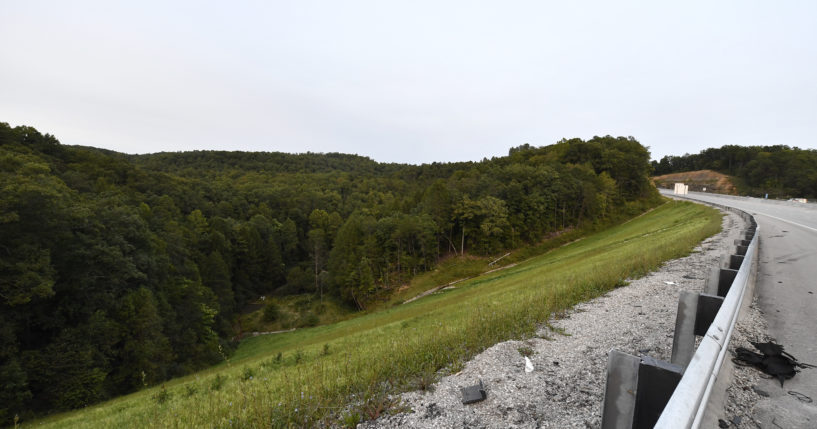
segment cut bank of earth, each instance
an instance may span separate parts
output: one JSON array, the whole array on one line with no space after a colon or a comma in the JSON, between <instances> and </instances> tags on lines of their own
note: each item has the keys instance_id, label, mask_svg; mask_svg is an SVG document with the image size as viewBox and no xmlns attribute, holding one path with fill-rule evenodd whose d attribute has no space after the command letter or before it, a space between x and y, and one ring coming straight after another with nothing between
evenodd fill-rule
<instances>
[{"instance_id":1,"label":"cut bank of earth","mask_svg":"<svg viewBox=\"0 0 817 429\"><path fill-rule=\"evenodd\" d=\"M709 192L733 195L737 195L737 189L733 182L734 178L712 170L700 170L669 174L653 177L653 181L657 187L671 189L675 183L683 183L689 185L689 191Z\"/></svg>"}]
</instances>

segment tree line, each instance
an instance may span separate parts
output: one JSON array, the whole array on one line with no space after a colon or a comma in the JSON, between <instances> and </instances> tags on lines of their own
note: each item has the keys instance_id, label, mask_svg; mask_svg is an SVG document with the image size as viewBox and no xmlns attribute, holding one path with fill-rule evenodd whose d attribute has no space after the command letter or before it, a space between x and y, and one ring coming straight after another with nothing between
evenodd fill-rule
<instances>
[{"instance_id":1,"label":"tree line","mask_svg":"<svg viewBox=\"0 0 817 429\"><path fill-rule=\"evenodd\" d=\"M81 407L194 371L224 359L234 349L235 321L244 306L261 295L313 293L316 297L331 296L361 310L374 295L408 282L415 274L432 269L442 257L469 253L488 255L537 241L555 231L602 223L612 218L637 213L658 197L650 181L649 151L635 139L611 136L565 140L546 147L518 146L504 156L478 162L440 163L419 165L383 164L357 155L257 153L208 151L129 155L94 148L62 145L55 137L30 127L0 125L0 424L17 414L27 415Z\"/></svg>"},{"instance_id":2,"label":"tree line","mask_svg":"<svg viewBox=\"0 0 817 429\"><path fill-rule=\"evenodd\" d=\"M655 175L709 169L733 176L738 179L735 184L741 192L755 196L762 196L766 194L774 198L806 197L817 198L817 149L801 149L784 145L764 146L746 146L726 145L719 148L706 149L697 154L686 154L682 156L665 156L659 161L652 161Z\"/></svg>"}]
</instances>

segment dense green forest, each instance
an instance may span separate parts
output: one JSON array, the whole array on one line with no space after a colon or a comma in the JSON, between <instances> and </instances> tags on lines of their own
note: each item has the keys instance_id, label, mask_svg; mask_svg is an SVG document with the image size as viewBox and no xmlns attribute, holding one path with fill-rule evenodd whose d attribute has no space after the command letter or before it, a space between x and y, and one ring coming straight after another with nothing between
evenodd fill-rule
<instances>
[{"instance_id":1,"label":"dense green forest","mask_svg":"<svg viewBox=\"0 0 817 429\"><path fill-rule=\"evenodd\" d=\"M92 148L61 145L55 137L33 129L0 123L0 414L0 425L16 414L27 415L81 407L211 365L224 359L235 347L235 318L246 304L260 295L311 293L317 300L328 295L361 310L378 294L407 282L415 274L431 269L442 258L465 253L488 255L541 240L545 235L571 228L597 225L642 211L659 197L650 182L649 151L633 138L615 137L564 140L546 147L518 146L506 156L475 162L416 165L382 164L353 154L198 152L128 155Z\"/></svg>"},{"instance_id":2,"label":"dense green forest","mask_svg":"<svg viewBox=\"0 0 817 429\"><path fill-rule=\"evenodd\" d=\"M762 196L768 193L770 197L777 198L804 197L817 198L817 150L793 148L785 145L765 146L745 146L727 145L720 148L710 148L702 151L698 154L686 154L682 156L665 156L659 161L652 161L655 175L709 169L739 178L736 184L741 192L756 196Z\"/></svg>"}]
</instances>

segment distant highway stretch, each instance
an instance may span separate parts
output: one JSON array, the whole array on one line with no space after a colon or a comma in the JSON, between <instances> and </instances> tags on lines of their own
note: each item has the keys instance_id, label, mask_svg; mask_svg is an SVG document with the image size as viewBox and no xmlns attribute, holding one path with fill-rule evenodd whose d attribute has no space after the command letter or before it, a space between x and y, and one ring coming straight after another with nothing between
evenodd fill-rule
<instances>
[{"instance_id":1,"label":"distant highway stretch","mask_svg":"<svg viewBox=\"0 0 817 429\"><path fill-rule=\"evenodd\" d=\"M801 362L817 364L817 204L770 200L690 192L686 197L696 200L715 203L740 209L754 215L760 229L759 244L759 261L756 285L756 291L760 308L767 320L769 334L790 353ZM776 417L776 421L787 420L798 426L796 422L815 421L817 413L817 368L804 370L786 383L784 389L774 380L762 380L761 388L770 394L769 403L761 408L761 420L770 421ZM815 401L810 404L797 400L789 391L802 393ZM661 190L663 194L671 195L671 191Z\"/></svg>"}]
</instances>

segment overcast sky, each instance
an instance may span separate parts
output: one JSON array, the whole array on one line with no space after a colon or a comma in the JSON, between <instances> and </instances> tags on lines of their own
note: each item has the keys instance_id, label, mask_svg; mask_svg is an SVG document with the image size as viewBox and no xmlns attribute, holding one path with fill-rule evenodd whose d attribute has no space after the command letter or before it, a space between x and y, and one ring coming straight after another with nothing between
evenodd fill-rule
<instances>
[{"instance_id":1,"label":"overcast sky","mask_svg":"<svg viewBox=\"0 0 817 429\"><path fill-rule=\"evenodd\" d=\"M541 147L572 136L586 139L596 135L632 136L651 149L653 159L730 144L747 145L781 144L817 149L817 1L504 1L224 1L3 1L0 10L0 122L30 125L56 136L64 144L80 144L133 153L203 149L261 151L358 153L379 161L409 163L470 160L505 155L510 147L526 143Z\"/></svg>"}]
</instances>

